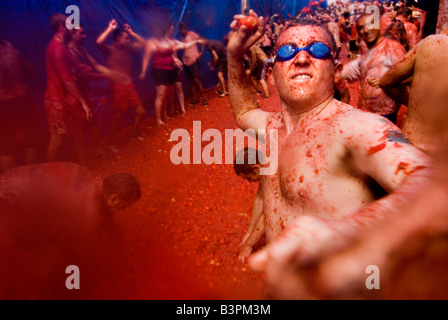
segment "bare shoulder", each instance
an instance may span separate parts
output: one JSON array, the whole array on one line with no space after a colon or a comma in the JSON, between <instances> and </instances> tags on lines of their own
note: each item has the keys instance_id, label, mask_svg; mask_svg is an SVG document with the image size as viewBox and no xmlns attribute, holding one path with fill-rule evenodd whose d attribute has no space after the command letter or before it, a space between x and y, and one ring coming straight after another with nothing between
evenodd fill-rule
<instances>
[{"instance_id":1,"label":"bare shoulder","mask_svg":"<svg viewBox=\"0 0 448 320\"><path fill-rule=\"evenodd\" d=\"M437 35L432 35L428 36L416 45L421 49L426 48L430 50L433 50L434 48L442 46L445 47L448 45L448 36L443 34L435 34Z\"/></svg>"},{"instance_id":2,"label":"bare shoulder","mask_svg":"<svg viewBox=\"0 0 448 320\"><path fill-rule=\"evenodd\" d=\"M150 39L146 41L146 46L145 46L147 50L151 51L155 51L157 49L158 45L158 41L155 39Z\"/></svg>"},{"instance_id":3,"label":"bare shoulder","mask_svg":"<svg viewBox=\"0 0 448 320\"><path fill-rule=\"evenodd\" d=\"M417 56L420 62L420 66L425 68L425 71L429 67L434 67L440 70L440 67L444 67L446 63L445 63L448 56L448 36L440 34L438 35L431 35L427 37L418 43L416 47Z\"/></svg>"},{"instance_id":4,"label":"bare shoulder","mask_svg":"<svg viewBox=\"0 0 448 320\"><path fill-rule=\"evenodd\" d=\"M341 103L340 111L336 113L332 122L332 126L339 129L338 133L348 146L356 146L365 143L374 143L378 141L384 141L388 139L391 139L401 144L408 144L410 143L404 136L400 129L394 124L382 116L369 112L358 109L349 105L343 104Z\"/></svg>"}]
</instances>

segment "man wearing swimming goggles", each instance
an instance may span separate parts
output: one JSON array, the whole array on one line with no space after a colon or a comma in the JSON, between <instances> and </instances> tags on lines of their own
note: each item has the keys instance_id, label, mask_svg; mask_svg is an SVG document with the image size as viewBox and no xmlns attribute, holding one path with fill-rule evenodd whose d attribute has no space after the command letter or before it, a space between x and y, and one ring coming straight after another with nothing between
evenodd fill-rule
<instances>
[{"instance_id":1,"label":"man wearing swimming goggles","mask_svg":"<svg viewBox=\"0 0 448 320\"><path fill-rule=\"evenodd\" d=\"M243 65L243 55L264 33L264 20L252 11L248 13L258 19L259 29L251 34L245 26L238 27L238 21L244 17L237 14L230 26L233 30L229 36L228 53L228 66L230 101L238 125L244 130L251 128L257 132L267 131L265 135L258 134L259 140L278 146L278 159L271 158L270 166L279 168L274 175L261 176L266 239L268 246L249 260L252 270L266 272L267 285L275 298L309 298L316 286L308 288L301 275L303 265L313 266L324 255L347 246L361 234L411 200L427 180L430 159L406 140L399 129L379 115L362 111L333 99L336 68L334 53L336 49L332 35L324 25L309 19L301 19L291 23L279 37L276 44L272 76L280 99L280 112L263 112L252 92ZM372 187L373 179L389 194L380 200ZM319 290L332 290L328 283L321 283ZM278 139L271 139L273 130L278 131ZM365 281L365 268L359 276Z\"/></svg>"}]
</instances>

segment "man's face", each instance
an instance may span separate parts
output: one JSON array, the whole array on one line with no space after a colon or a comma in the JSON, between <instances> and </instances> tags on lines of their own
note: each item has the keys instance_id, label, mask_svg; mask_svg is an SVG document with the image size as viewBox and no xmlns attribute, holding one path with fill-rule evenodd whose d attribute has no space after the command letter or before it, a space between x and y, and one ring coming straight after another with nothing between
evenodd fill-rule
<instances>
[{"instance_id":1,"label":"man's face","mask_svg":"<svg viewBox=\"0 0 448 320\"><path fill-rule=\"evenodd\" d=\"M76 29L68 29L65 25L61 25L60 28L62 31L63 42L67 44L69 42L73 39L74 34L76 31Z\"/></svg>"},{"instance_id":2,"label":"man's face","mask_svg":"<svg viewBox=\"0 0 448 320\"><path fill-rule=\"evenodd\" d=\"M333 59L321 59L313 58L307 51L303 50L298 52L296 56L290 60L282 62L276 61L274 65L273 72L274 80L282 102L291 108L298 104L307 108L311 108L318 105L330 97L334 88L334 80L335 72ZM288 29L281 34L278 40L277 48L289 43L299 47L306 47L315 42L322 42L330 48L330 37L324 29L318 26L296 26Z\"/></svg>"},{"instance_id":3,"label":"man's face","mask_svg":"<svg viewBox=\"0 0 448 320\"><path fill-rule=\"evenodd\" d=\"M126 46L130 44L130 37L128 33L126 32L124 32L116 38L116 43L123 46Z\"/></svg>"},{"instance_id":4,"label":"man's face","mask_svg":"<svg viewBox=\"0 0 448 320\"><path fill-rule=\"evenodd\" d=\"M84 43L85 38L86 40L86 35L83 27L78 28L80 29L73 29L75 30L73 36L73 41L77 43L78 44L83 45Z\"/></svg>"},{"instance_id":5,"label":"man's face","mask_svg":"<svg viewBox=\"0 0 448 320\"><path fill-rule=\"evenodd\" d=\"M357 24L358 32L359 36L364 40L369 48L374 46L377 42L379 38L380 34L380 29L374 28L371 26L367 25L367 16L362 16L364 17L361 17Z\"/></svg>"},{"instance_id":6,"label":"man's face","mask_svg":"<svg viewBox=\"0 0 448 320\"><path fill-rule=\"evenodd\" d=\"M189 31L185 28L180 28L179 31L182 37L186 37L188 32Z\"/></svg>"}]
</instances>

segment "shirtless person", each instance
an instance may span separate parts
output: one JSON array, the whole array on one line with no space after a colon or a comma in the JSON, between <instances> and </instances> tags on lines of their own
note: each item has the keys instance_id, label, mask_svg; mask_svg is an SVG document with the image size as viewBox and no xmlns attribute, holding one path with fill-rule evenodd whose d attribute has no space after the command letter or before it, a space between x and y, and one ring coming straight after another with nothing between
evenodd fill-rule
<instances>
[{"instance_id":1,"label":"shirtless person","mask_svg":"<svg viewBox=\"0 0 448 320\"><path fill-rule=\"evenodd\" d=\"M345 65L342 78L350 82L357 80L361 80L361 86L358 104L358 108L384 116L392 122L396 123L399 105L384 92L381 89L370 86L367 81L369 78L382 76L397 62L407 53L401 44L394 40L382 37L379 29L371 28L367 25L368 21L369 15L365 14L360 17L357 22L357 26L359 35L365 42L369 50L359 58Z\"/></svg>"},{"instance_id":2,"label":"shirtless person","mask_svg":"<svg viewBox=\"0 0 448 320\"><path fill-rule=\"evenodd\" d=\"M47 152L47 159L52 162L57 160L64 138L69 133L73 139L73 144L80 164L86 165L86 160L85 147L83 139L83 129L86 124L86 120L91 122L92 116L92 112L78 88L76 81L72 73L73 69L73 62L69 50L66 46L73 36L73 31L68 29L65 24L67 17L62 14L55 14L50 18L50 22L54 35L46 50L46 58L47 76L48 80L45 95L45 107L50 129L50 140Z\"/></svg>"},{"instance_id":3,"label":"shirtless person","mask_svg":"<svg viewBox=\"0 0 448 320\"><path fill-rule=\"evenodd\" d=\"M276 45L273 78L280 97L281 111L277 113L266 112L260 109L255 98L251 93L242 62L244 52L262 36L264 19L259 17L259 30L254 34L249 34L245 26L238 28L238 20L244 16L236 16L230 27L235 30L230 38L228 48L230 101L237 123L242 129L267 130L266 137L272 137L270 130L278 130L278 141L266 139L268 144L277 143L278 149L277 173L261 177L266 240L268 244L278 237L291 239L279 250L266 249L250 263L255 270L267 272L268 285L273 286L282 275L277 267L286 262L281 258L286 251L293 254L294 265L307 262L346 245L371 226L381 221L397 208L407 203L427 180L430 159L406 140L398 128L380 116L357 109L333 99L335 68L334 54L336 47L331 34L326 27L313 20L302 19L290 24L280 36ZM373 179L390 195L376 200L372 185ZM259 139L266 138L259 134Z\"/></svg>"},{"instance_id":4,"label":"shirtless person","mask_svg":"<svg viewBox=\"0 0 448 320\"><path fill-rule=\"evenodd\" d=\"M20 157L24 156L27 165L37 161L37 153L35 140L37 124L36 109L30 95L26 79L33 75L34 70L31 64L25 59L23 55L8 42L0 39L0 130L0 173L18 165Z\"/></svg>"},{"instance_id":5,"label":"shirtless person","mask_svg":"<svg viewBox=\"0 0 448 320\"><path fill-rule=\"evenodd\" d=\"M400 98L399 94L407 91L401 84L411 78L408 102L408 112L403 125L403 133L415 146L429 154L435 154L437 150L434 149L433 138L435 132L434 121L429 121L429 118L435 116L432 110L443 110L442 106L446 104L446 94L448 91L447 82L443 80L448 73L448 69L445 64L448 60L448 37L446 34L430 35L424 39L387 73L381 78L373 78L368 82L375 87L381 87L392 96L396 98ZM426 125L430 123L433 125Z\"/></svg>"},{"instance_id":6,"label":"shirtless person","mask_svg":"<svg viewBox=\"0 0 448 320\"><path fill-rule=\"evenodd\" d=\"M111 86L111 95L113 114L113 118L110 133L110 139L111 143L109 149L113 152L119 152L116 143L116 134L118 126L124 112L130 108L134 108L136 112L131 135L131 139L135 139L142 140L138 133L140 124L145 114L145 110L132 81L132 60L135 49L143 49L145 45L145 40L135 33L128 24L124 24L124 30L118 28L117 20L111 20L107 29L97 38L96 42L99 47L106 57L108 68L126 75L125 81L112 81ZM111 46L105 43L110 34L113 34L114 41ZM131 36L138 41L134 43L129 42Z\"/></svg>"},{"instance_id":7,"label":"shirtless person","mask_svg":"<svg viewBox=\"0 0 448 320\"><path fill-rule=\"evenodd\" d=\"M374 228L346 249L331 255L303 268L294 267L288 258L295 254L293 249L284 251L277 258L279 273L289 273L282 279L291 282L295 276L295 285L287 287L283 285L277 287L280 296L292 298L340 298L341 296L351 298L366 298L372 295L365 288L365 280L368 274L363 273L368 265L377 265L381 272L381 288L374 297L384 299L447 299L446 291L440 289L446 287L447 277L443 267L448 258L445 251L448 228L447 204L448 192L446 163L448 163L448 117L446 103L448 96L448 70L446 63L448 56L448 36L441 34L426 37L381 79L371 79L372 85L382 85L387 90L404 91L401 83L412 76L411 90L409 96L409 111L405 128L409 138L417 147L431 154L437 161L433 169L433 179L420 193L409 207L400 208L378 228ZM292 239L284 238L270 248L274 251L285 247L281 241L288 242ZM270 280L275 287L274 279Z\"/></svg>"}]
</instances>

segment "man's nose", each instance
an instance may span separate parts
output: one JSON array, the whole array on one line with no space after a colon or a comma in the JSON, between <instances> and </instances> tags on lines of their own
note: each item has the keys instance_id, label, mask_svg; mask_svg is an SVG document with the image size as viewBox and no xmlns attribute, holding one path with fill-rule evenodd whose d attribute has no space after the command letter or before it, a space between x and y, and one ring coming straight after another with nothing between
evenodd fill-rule
<instances>
[{"instance_id":1,"label":"man's nose","mask_svg":"<svg viewBox=\"0 0 448 320\"><path fill-rule=\"evenodd\" d=\"M310 59L311 57L309 53L305 50L302 50L298 52L294 60L294 64L299 65L306 65L310 63Z\"/></svg>"}]
</instances>

